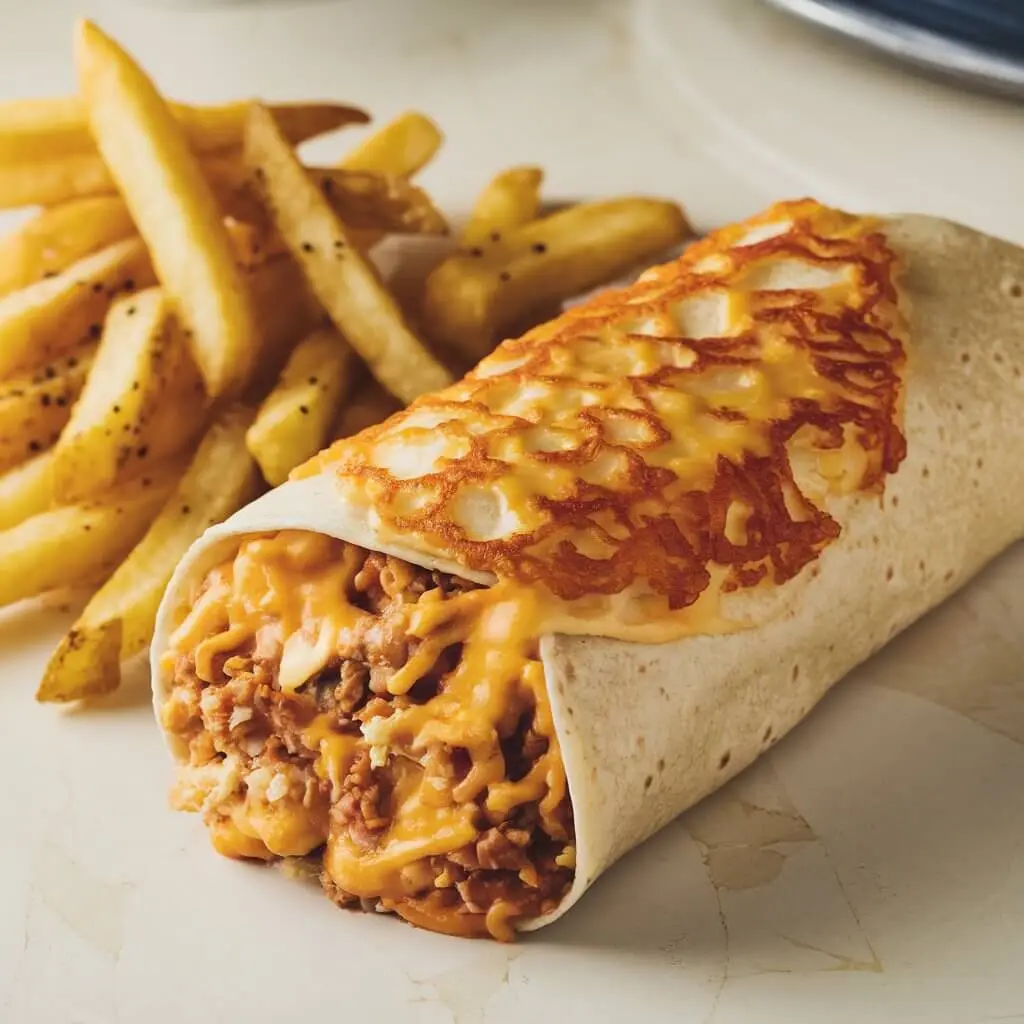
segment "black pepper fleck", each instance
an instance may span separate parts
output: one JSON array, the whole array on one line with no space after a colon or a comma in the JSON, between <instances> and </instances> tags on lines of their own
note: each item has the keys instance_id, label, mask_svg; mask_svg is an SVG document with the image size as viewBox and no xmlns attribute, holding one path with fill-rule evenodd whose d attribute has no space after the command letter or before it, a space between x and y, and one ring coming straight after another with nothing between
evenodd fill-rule
<instances>
[{"instance_id":1,"label":"black pepper fleck","mask_svg":"<svg viewBox=\"0 0 1024 1024\"><path fill-rule=\"evenodd\" d=\"M127 278L124 283L124 289L127 291L133 291L135 288L135 282L133 278Z\"/></svg>"},{"instance_id":2,"label":"black pepper fleck","mask_svg":"<svg viewBox=\"0 0 1024 1024\"><path fill-rule=\"evenodd\" d=\"M120 413L121 409L120 405L119 404L115 404L112 411L115 415Z\"/></svg>"},{"instance_id":3,"label":"black pepper fleck","mask_svg":"<svg viewBox=\"0 0 1024 1024\"><path fill-rule=\"evenodd\" d=\"M135 315L138 309L133 305L126 308L126 316L130 317Z\"/></svg>"},{"instance_id":4,"label":"black pepper fleck","mask_svg":"<svg viewBox=\"0 0 1024 1024\"><path fill-rule=\"evenodd\" d=\"M476 258L483 256L483 249L479 247L475 246L469 249L468 252L469 256Z\"/></svg>"},{"instance_id":5,"label":"black pepper fleck","mask_svg":"<svg viewBox=\"0 0 1024 1024\"><path fill-rule=\"evenodd\" d=\"M100 339L102 332L102 325L98 323L93 323L89 329L89 336L93 339Z\"/></svg>"},{"instance_id":6,"label":"black pepper fleck","mask_svg":"<svg viewBox=\"0 0 1024 1024\"><path fill-rule=\"evenodd\" d=\"M310 376L308 379L308 383L312 386L318 385L318 378L315 376Z\"/></svg>"},{"instance_id":7,"label":"black pepper fleck","mask_svg":"<svg viewBox=\"0 0 1024 1024\"><path fill-rule=\"evenodd\" d=\"M38 440L33 440L29 442L28 447L30 451L35 453L40 451L42 446Z\"/></svg>"},{"instance_id":8,"label":"black pepper fleck","mask_svg":"<svg viewBox=\"0 0 1024 1024\"><path fill-rule=\"evenodd\" d=\"M303 242L301 247L303 251L307 253L311 253L314 251L314 247L311 243L307 242Z\"/></svg>"},{"instance_id":9,"label":"black pepper fleck","mask_svg":"<svg viewBox=\"0 0 1024 1024\"><path fill-rule=\"evenodd\" d=\"M541 254L547 252L547 247L545 243L542 242L538 242L533 244L532 248L535 253Z\"/></svg>"},{"instance_id":10,"label":"black pepper fleck","mask_svg":"<svg viewBox=\"0 0 1024 1024\"><path fill-rule=\"evenodd\" d=\"M137 456L141 459L145 458L148 453L148 446L142 444L137 450Z\"/></svg>"},{"instance_id":11,"label":"black pepper fleck","mask_svg":"<svg viewBox=\"0 0 1024 1024\"><path fill-rule=\"evenodd\" d=\"M97 294L101 294L104 290L104 286L102 282L97 281L93 283L92 287L92 291Z\"/></svg>"},{"instance_id":12,"label":"black pepper fleck","mask_svg":"<svg viewBox=\"0 0 1024 1024\"><path fill-rule=\"evenodd\" d=\"M183 504L181 510L183 515L189 515L191 511L191 507L187 504Z\"/></svg>"},{"instance_id":13,"label":"black pepper fleck","mask_svg":"<svg viewBox=\"0 0 1024 1024\"><path fill-rule=\"evenodd\" d=\"M43 407L48 407L51 405L52 399L49 394L43 394L40 400Z\"/></svg>"},{"instance_id":14,"label":"black pepper fleck","mask_svg":"<svg viewBox=\"0 0 1024 1024\"><path fill-rule=\"evenodd\" d=\"M511 274L507 271L502 271L499 275L499 280L502 282L507 282L511 280Z\"/></svg>"},{"instance_id":15,"label":"black pepper fleck","mask_svg":"<svg viewBox=\"0 0 1024 1024\"><path fill-rule=\"evenodd\" d=\"M302 415L308 415L309 411L308 407L305 405L300 405L299 410Z\"/></svg>"},{"instance_id":16,"label":"black pepper fleck","mask_svg":"<svg viewBox=\"0 0 1024 1024\"><path fill-rule=\"evenodd\" d=\"M51 366L47 366L43 372L45 379L50 380L54 379L57 375L56 370Z\"/></svg>"},{"instance_id":17,"label":"black pepper fleck","mask_svg":"<svg viewBox=\"0 0 1024 1024\"><path fill-rule=\"evenodd\" d=\"M499 242L501 239L501 233L497 231L490 232L490 240L493 242Z\"/></svg>"}]
</instances>

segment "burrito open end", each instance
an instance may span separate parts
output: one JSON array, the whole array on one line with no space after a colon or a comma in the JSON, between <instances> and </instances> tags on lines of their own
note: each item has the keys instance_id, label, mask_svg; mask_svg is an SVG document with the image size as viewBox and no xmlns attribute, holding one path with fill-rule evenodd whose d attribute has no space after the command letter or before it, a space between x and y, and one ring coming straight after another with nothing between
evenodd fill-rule
<instances>
[{"instance_id":1,"label":"burrito open end","mask_svg":"<svg viewBox=\"0 0 1024 1024\"><path fill-rule=\"evenodd\" d=\"M559 918L616 859L741 770L800 721L838 678L948 594L1024 531L1024 464L1007 440L1024 436L1024 251L955 225L921 216L887 220L853 216L801 199L715 233L629 287L598 294L550 323L503 344L462 381L322 453L279 488L205 534L180 565L161 606L152 656L156 710L179 766L172 803L203 815L216 850L233 858L312 861L329 896L342 906L389 912L435 932L506 939Z\"/></svg>"}]
</instances>

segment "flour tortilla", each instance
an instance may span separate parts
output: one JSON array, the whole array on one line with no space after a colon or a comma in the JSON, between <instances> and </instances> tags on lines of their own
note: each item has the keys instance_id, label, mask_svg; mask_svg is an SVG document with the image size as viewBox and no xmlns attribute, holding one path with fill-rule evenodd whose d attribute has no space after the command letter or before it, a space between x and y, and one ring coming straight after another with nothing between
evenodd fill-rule
<instances>
[{"instance_id":1,"label":"flour tortilla","mask_svg":"<svg viewBox=\"0 0 1024 1024\"><path fill-rule=\"evenodd\" d=\"M522 924L526 931L541 927L565 913L605 869L672 819L726 782L797 724L840 677L953 592L1024 531L1024 250L951 223L910 215L885 222L884 231L905 265L902 287L911 305L905 420L908 454L897 473L887 479L884 499L859 495L827 505L842 527L842 535L797 577L760 599L757 627L731 635L693 637L654 646L595 637L544 636L541 651L573 805L577 840L577 873L572 889L554 913ZM154 696L159 706L172 682L160 672L160 656L182 612L191 582L229 554L239 535L283 528L312 530L486 583L489 578L395 543L381 544L362 518L343 505L328 475L285 484L206 533L182 561L159 611L153 651Z\"/></svg>"}]
</instances>

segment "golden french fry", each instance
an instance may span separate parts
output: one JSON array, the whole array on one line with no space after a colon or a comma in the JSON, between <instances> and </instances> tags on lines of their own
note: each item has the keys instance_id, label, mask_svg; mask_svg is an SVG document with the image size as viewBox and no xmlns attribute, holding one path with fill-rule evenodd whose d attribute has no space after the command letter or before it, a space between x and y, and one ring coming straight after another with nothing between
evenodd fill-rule
<instances>
[{"instance_id":1,"label":"golden french fry","mask_svg":"<svg viewBox=\"0 0 1024 1024\"><path fill-rule=\"evenodd\" d=\"M676 203L646 198L623 198L576 205L509 231L485 250L460 251L432 271L425 284L422 315L429 337L474 363L487 354L505 331L551 303L561 301L605 283L683 240L691 231L682 209Z\"/></svg>"},{"instance_id":2,"label":"golden french fry","mask_svg":"<svg viewBox=\"0 0 1024 1024\"><path fill-rule=\"evenodd\" d=\"M100 154L94 151L11 163L0 162L0 210L35 205L52 207L88 198L118 198L118 185ZM227 188L220 183L237 180L241 152L229 153L198 157L204 177L216 187Z\"/></svg>"},{"instance_id":3,"label":"golden french fry","mask_svg":"<svg viewBox=\"0 0 1024 1024\"><path fill-rule=\"evenodd\" d=\"M108 169L99 155L94 152L43 157L39 159L7 163L0 161L0 210L37 205L49 207L86 197L115 196L117 189Z\"/></svg>"},{"instance_id":4,"label":"golden french fry","mask_svg":"<svg viewBox=\"0 0 1024 1024\"><path fill-rule=\"evenodd\" d=\"M159 599L178 562L195 539L209 526L224 519L257 495L258 472L245 447L245 432L252 418L251 410L237 406L225 411L208 430L180 482L140 541L90 601L51 659L36 696L39 701L69 701L110 692L120 684L120 664L150 644Z\"/></svg>"},{"instance_id":5,"label":"golden french fry","mask_svg":"<svg viewBox=\"0 0 1024 1024\"><path fill-rule=\"evenodd\" d=\"M357 357L333 328L321 328L304 339L293 351L276 386L263 402L247 434L248 450L258 464L267 483L275 487L284 482L293 468L316 454L326 443L340 400L351 387Z\"/></svg>"},{"instance_id":6,"label":"golden french fry","mask_svg":"<svg viewBox=\"0 0 1024 1024\"><path fill-rule=\"evenodd\" d=\"M52 482L53 448L35 456L0 475L0 531L6 530L31 517L48 509L52 501Z\"/></svg>"},{"instance_id":7,"label":"golden french fry","mask_svg":"<svg viewBox=\"0 0 1024 1024\"><path fill-rule=\"evenodd\" d=\"M0 241L0 297L28 286L62 271L75 262L112 244L134 236L136 229L127 208L119 198L111 196L78 200L42 211Z\"/></svg>"},{"instance_id":8,"label":"golden french fry","mask_svg":"<svg viewBox=\"0 0 1024 1024\"><path fill-rule=\"evenodd\" d=\"M275 257L288 252L276 234L263 225L239 220L229 216L224 222L236 262L244 271L253 271Z\"/></svg>"},{"instance_id":9,"label":"golden french fry","mask_svg":"<svg viewBox=\"0 0 1024 1024\"><path fill-rule=\"evenodd\" d=\"M348 228L398 234L443 235L448 233L447 221L424 190L402 177L339 168L335 169L311 169L309 173L336 213Z\"/></svg>"},{"instance_id":10,"label":"golden french fry","mask_svg":"<svg viewBox=\"0 0 1024 1024\"><path fill-rule=\"evenodd\" d=\"M376 236L387 234L446 235L449 229L446 220L425 191L406 179L367 171L354 171L342 168L308 168L307 172L321 190L341 220L354 232L373 232ZM254 231L260 226L262 207L254 191L248 170L241 162L219 161L204 165L204 171L229 221L251 224Z\"/></svg>"},{"instance_id":11,"label":"golden french fry","mask_svg":"<svg viewBox=\"0 0 1024 1024\"><path fill-rule=\"evenodd\" d=\"M174 304L182 324L189 330L190 345L210 395L216 397L243 389L251 370L255 350L251 342L257 330L251 303L214 198L180 126L151 81L126 52L90 22L79 23L75 52L79 79L92 134L149 248L160 280Z\"/></svg>"},{"instance_id":12,"label":"golden french fry","mask_svg":"<svg viewBox=\"0 0 1024 1024\"><path fill-rule=\"evenodd\" d=\"M89 339L98 339L107 310L116 294L153 284L155 279L149 256L140 238L132 238L114 244L69 266L65 271L0 299L0 378L44 364Z\"/></svg>"},{"instance_id":13,"label":"golden french fry","mask_svg":"<svg viewBox=\"0 0 1024 1024\"><path fill-rule=\"evenodd\" d=\"M360 381L350 397L343 405L332 430L332 439L342 439L353 435L368 427L381 422L402 408L400 403L371 378Z\"/></svg>"},{"instance_id":14,"label":"golden french fry","mask_svg":"<svg viewBox=\"0 0 1024 1024\"><path fill-rule=\"evenodd\" d=\"M356 379L349 395L343 402L329 436L332 442L338 442L384 420L401 409L402 405L364 371ZM332 444L293 469L289 477L308 477L320 471L329 464L333 457Z\"/></svg>"},{"instance_id":15,"label":"golden french fry","mask_svg":"<svg viewBox=\"0 0 1024 1024\"><path fill-rule=\"evenodd\" d=\"M146 465L182 451L202 430L207 409L201 381L164 291L156 287L116 301L108 314L87 382L56 447L52 478L54 496L59 503L70 503L106 493L118 480L142 470Z\"/></svg>"},{"instance_id":16,"label":"golden french fry","mask_svg":"<svg viewBox=\"0 0 1024 1024\"><path fill-rule=\"evenodd\" d=\"M406 112L374 132L348 153L340 163L341 167L351 170L372 171L396 177L412 177L432 159L443 143L444 137L437 125L429 118L419 112Z\"/></svg>"},{"instance_id":17,"label":"golden french fry","mask_svg":"<svg viewBox=\"0 0 1024 1024\"><path fill-rule=\"evenodd\" d=\"M301 269L290 254L274 257L248 274L247 279L260 327L259 352L248 395L257 403L274 384L296 343L325 321L326 314L307 283Z\"/></svg>"},{"instance_id":18,"label":"golden french fry","mask_svg":"<svg viewBox=\"0 0 1024 1024\"><path fill-rule=\"evenodd\" d=\"M96 152L86 112L78 96L51 99L16 100L0 103L0 162L44 160L63 155ZM201 153L240 147L243 135L245 118L251 101L238 101L221 105L199 107L176 103L168 104L191 147ZM351 124L366 124L370 118L359 108L333 103L300 103L273 104L270 108L287 138L295 144Z\"/></svg>"},{"instance_id":19,"label":"golden french fry","mask_svg":"<svg viewBox=\"0 0 1024 1024\"><path fill-rule=\"evenodd\" d=\"M385 289L372 265L358 252L344 226L305 171L267 110L255 106L251 112L244 155L281 237L303 269L311 287L346 340L363 357L378 380L404 401L411 401L416 395L442 387L451 381L451 375L411 330L393 297Z\"/></svg>"},{"instance_id":20,"label":"golden french fry","mask_svg":"<svg viewBox=\"0 0 1024 1024\"><path fill-rule=\"evenodd\" d=\"M0 470L15 466L48 448L56 442L84 385L92 362L95 345L91 344L81 348L36 372L33 376L20 380L10 380L0 386Z\"/></svg>"},{"instance_id":21,"label":"golden french fry","mask_svg":"<svg viewBox=\"0 0 1024 1024\"><path fill-rule=\"evenodd\" d=\"M0 534L0 605L6 605L56 589L88 585L107 572L125 556L144 533L171 491L180 474L181 466L165 466L152 475L122 486L107 495L99 502L60 507L37 514Z\"/></svg>"},{"instance_id":22,"label":"golden french fry","mask_svg":"<svg viewBox=\"0 0 1024 1024\"><path fill-rule=\"evenodd\" d=\"M543 180L543 170L537 167L523 166L508 169L495 176L482 191L476 200L471 217L463 232L461 239L463 246L478 246L485 243L497 241L502 232L513 229L536 219L541 205L540 191Z\"/></svg>"}]
</instances>

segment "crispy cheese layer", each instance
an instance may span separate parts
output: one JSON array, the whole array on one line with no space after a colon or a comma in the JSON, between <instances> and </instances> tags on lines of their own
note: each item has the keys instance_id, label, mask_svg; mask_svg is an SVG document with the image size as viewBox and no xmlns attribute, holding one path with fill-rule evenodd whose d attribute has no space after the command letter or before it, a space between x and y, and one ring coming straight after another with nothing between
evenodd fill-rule
<instances>
[{"instance_id":1,"label":"crispy cheese layer","mask_svg":"<svg viewBox=\"0 0 1024 1024\"><path fill-rule=\"evenodd\" d=\"M335 473L344 500L364 510L380 537L534 589L546 602L546 621L557 629L651 640L729 628L716 614L721 593L790 580L839 534L839 526L825 509L825 496L878 488L906 454L900 421L907 328L898 306L895 257L874 220L848 215L807 200L776 205L754 219L713 233L671 263L647 271L634 286L605 292L518 339L506 341L463 380L320 454L294 474Z\"/></svg>"}]
</instances>

